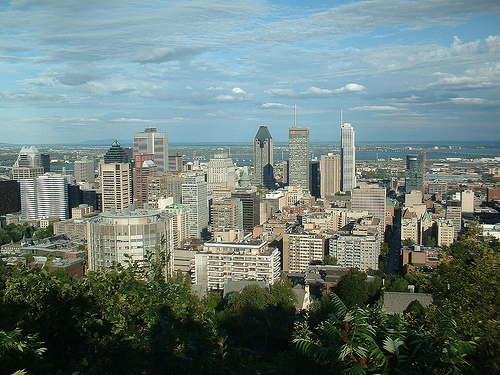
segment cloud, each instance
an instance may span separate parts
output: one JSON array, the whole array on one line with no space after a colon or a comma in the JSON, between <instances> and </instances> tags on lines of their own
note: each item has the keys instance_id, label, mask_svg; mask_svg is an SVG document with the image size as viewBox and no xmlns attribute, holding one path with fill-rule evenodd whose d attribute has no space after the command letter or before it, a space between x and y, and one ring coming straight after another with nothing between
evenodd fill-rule
<instances>
[{"instance_id":1,"label":"cloud","mask_svg":"<svg viewBox=\"0 0 500 375\"><path fill-rule=\"evenodd\" d=\"M277 103L267 102L269 103L265 103L261 104L261 108L271 109L282 108L290 108L290 106L285 104Z\"/></svg>"},{"instance_id":2,"label":"cloud","mask_svg":"<svg viewBox=\"0 0 500 375\"><path fill-rule=\"evenodd\" d=\"M295 95L294 91L291 89L280 89L276 88L274 89L269 89L265 91L267 93L274 96L278 96L291 97Z\"/></svg>"},{"instance_id":3,"label":"cloud","mask_svg":"<svg viewBox=\"0 0 500 375\"><path fill-rule=\"evenodd\" d=\"M358 84L353 83L349 83L342 87L337 89L326 89L314 86L309 87L308 89L297 94L291 89L271 89L264 91L267 93L274 96L290 97L305 98L316 98L327 97L339 94L348 93L360 93L365 91L367 89L363 86Z\"/></svg>"},{"instance_id":4,"label":"cloud","mask_svg":"<svg viewBox=\"0 0 500 375\"><path fill-rule=\"evenodd\" d=\"M223 87L211 87L213 86L209 87L205 90L212 91L219 91L223 90Z\"/></svg>"},{"instance_id":5,"label":"cloud","mask_svg":"<svg viewBox=\"0 0 500 375\"><path fill-rule=\"evenodd\" d=\"M91 75L82 73L68 73L58 77L58 80L61 84L71 86L76 86L83 85L87 83L96 79L96 78Z\"/></svg>"},{"instance_id":6,"label":"cloud","mask_svg":"<svg viewBox=\"0 0 500 375\"><path fill-rule=\"evenodd\" d=\"M370 106L361 106L349 108L350 111L399 111L403 110L402 108L398 108L393 106L381 106L374 105Z\"/></svg>"},{"instance_id":7,"label":"cloud","mask_svg":"<svg viewBox=\"0 0 500 375\"><path fill-rule=\"evenodd\" d=\"M461 90L482 89L486 89L500 87L500 63L493 64L486 64L480 67L471 68L467 70L461 75L441 74L443 77L427 85L428 88L442 90Z\"/></svg>"},{"instance_id":8,"label":"cloud","mask_svg":"<svg viewBox=\"0 0 500 375\"><path fill-rule=\"evenodd\" d=\"M239 87L235 87L230 91L234 94L241 95L246 95L246 92L242 89Z\"/></svg>"},{"instance_id":9,"label":"cloud","mask_svg":"<svg viewBox=\"0 0 500 375\"><path fill-rule=\"evenodd\" d=\"M131 118L125 118L121 117L123 118L118 118L109 120L109 121L114 122L120 122L124 123L128 122L137 123L152 123L157 122L152 120L147 119Z\"/></svg>"},{"instance_id":10,"label":"cloud","mask_svg":"<svg viewBox=\"0 0 500 375\"><path fill-rule=\"evenodd\" d=\"M132 62L136 62L142 64L154 63L158 64L166 62L182 60L193 56L199 53L195 50L190 48L181 48L177 49L168 47L160 47L156 48L143 48L137 51L131 59Z\"/></svg>"},{"instance_id":11,"label":"cloud","mask_svg":"<svg viewBox=\"0 0 500 375\"><path fill-rule=\"evenodd\" d=\"M487 100L479 98L464 98L460 97L458 98L451 98L451 102L455 104L464 105L481 105L486 104L489 102Z\"/></svg>"}]
</instances>

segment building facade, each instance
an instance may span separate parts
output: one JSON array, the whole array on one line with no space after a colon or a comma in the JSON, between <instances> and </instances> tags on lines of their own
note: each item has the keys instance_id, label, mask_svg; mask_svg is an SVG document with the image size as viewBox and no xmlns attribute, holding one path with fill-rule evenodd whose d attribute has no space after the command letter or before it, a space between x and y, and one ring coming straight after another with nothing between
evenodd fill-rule
<instances>
[{"instance_id":1,"label":"building facade","mask_svg":"<svg viewBox=\"0 0 500 375\"><path fill-rule=\"evenodd\" d=\"M77 182L84 182L95 183L95 170L94 161L89 159L84 159L76 160L74 163L74 177Z\"/></svg>"},{"instance_id":2,"label":"building facade","mask_svg":"<svg viewBox=\"0 0 500 375\"><path fill-rule=\"evenodd\" d=\"M63 175L47 174L36 178L24 179L20 181L21 203L21 216L23 220L37 220L41 218L54 217L64 220L69 218L68 191L68 185L66 180Z\"/></svg>"},{"instance_id":3,"label":"building facade","mask_svg":"<svg viewBox=\"0 0 500 375\"><path fill-rule=\"evenodd\" d=\"M100 164L100 186L102 193L102 211L119 210L127 209L131 203L131 172L129 163L114 163L110 164Z\"/></svg>"},{"instance_id":4,"label":"building facade","mask_svg":"<svg viewBox=\"0 0 500 375\"><path fill-rule=\"evenodd\" d=\"M332 196L341 191L341 160L340 155L336 154L329 153L328 155L322 155L320 161L320 194L323 199Z\"/></svg>"},{"instance_id":5,"label":"building facade","mask_svg":"<svg viewBox=\"0 0 500 375\"><path fill-rule=\"evenodd\" d=\"M41 156L39 151L35 146L27 147L28 146L23 146L20 151L17 159L13 166L12 171L12 179L18 181L22 179L35 178L39 176L44 174L44 169L42 165Z\"/></svg>"},{"instance_id":6,"label":"building facade","mask_svg":"<svg viewBox=\"0 0 500 375\"><path fill-rule=\"evenodd\" d=\"M414 190L419 191L423 193L424 189L424 170L423 155L419 154L410 154L406 156L406 161L405 192L409 193Z\"/></svg>"},{"instance_id":7,"label":"building facade","mask_svg":"<svg viewBox=\"0 0 500 375\"><path fill-rule=\"evenodd\" d=\"M208 191L211 193L214 189L221 188L227 188L231 189L235 188L236 184L236 169L234 165L233 160L226 154L215 154L214 157L209 160L208 167L207 175L208 183Z\"/></svg>"},{"instance_id":8,"label":"building facade","mask_svg":"<svg viewBox=\"0 0 500 375\"><path fill-rule=\"evenodd\" d=\"M295 234L285 233L283 236L283 270L286 272L304 272L307 267L314 262L322 262L325 254L325 239L323 236L307 234Z\"/></svg>"},{"instance_id":9,"label":"building facade","mask_svg":"<svg viewBox=\"0 0 500 375\"><path fill-rule=\"evenodd\" d=\"M350 191L356 186L356 173L355 164L356 160L355 155L355 133L353 128L350 123L343 123L341 126L341 190L345 192Z\"/></svg>"},{"instance_id":10,"label":"building facade","mask_svg":"<svg viewBox=\"0 0 500 375\"><path fill-rule=\"evenodd\" d=\"M310 158L309 143L309 128L301 127L294 127L289 129L289 176L288 181L289 185L300 185L304 191L308 191L310 178L309 171L310 173L309 162Z\"/></svg>"},{"instance_id":11,"label":"building facade","mask_svg":"<svg viewBox=\"0 0 500 375\"><path fill-rule=\"evenodd\" d=\"M173 249L172 222L170 218L161 216L159 210L120 210L113 212L104 212L94 219L87 221L88 266L90 271L104 271L109 270L117 264L127 267L129 262L144 262L149 254L157 254L160 249L164 251L167 258Z\"/></svg>"},{"instance_id":12,"label":"building facade","mask_svg":"<svg viewBox=\"0 0 500 375\"><path fill-rule=\"evenodd\" d=\"M254 154L254 185L261 187L265 187L269 189L275 189L274 178L274 155L273 151L274 143L273 139L266 125L260 127L254 139L254 144L253 148Z\"/></svg>"},{"instance_id":13,"label":"building facade","mask_svg":"<svg viewBox=\"0 0 500 375\"><path fill-rule=\"evenodd\" d=\"M144 132L136 133L134 135L134 156L148 154L154 154L154 163L158 169L158 174L160 175L168 171L169 165L168 140L168 133L162 132L157 132L157 128L146 128Z\"/></svg>"},{"instance_id":14,"label":"building facade","mask_svg":"<svg viewBox=\"0 0 500 375\"><path fill-rule=\"evenodd\" d=\"M343 266L351 268L352 267L365 271L369 269L376 270L378 269L378 260L380 248L380 241L377 233L370 235L334 235L329 241L329 254L337 259L337 264Z\"/></svg>"},{"instance_id":15,"label":"building facade","mask_svg":"<svg viewBox=\"0 0 500 375\"><path fill-rule=\"evenodd\" d=\"M135 161L133 171L133 203L136 208L144 208L145 205L148 204L148 178L157 175L157 168L154 163L153 158L155 157L151 154L145 154L141 155L135 155Z\"/></svg>"},{"instance_id":16,"label":"building facade","mask_svg":"<svg viewBox=\"0 0 500 375\"><path fill-rule=\"evenodd\" d=\"M199 175L189 175L191 176L186 176L185 181L182 185L182 204L189 208L189 234L191 238L201 238L204 231L207 229L209 221L208 200L208 187L204 177Z\"/></svg>"},{"instance_id":17,"label":"building facade","mask_svg":"<svg viewBox=\"0 0 500 375\"><path fill-rule=\"evenodd\" d=\"M204 243L203 252L197 253L195 257L195 264L194 283L201 286L202 289L219 290L223 289L225 282L229 280L237 281L242 280L249 280L266 281L273 285L279 279L281 271L280 266L281 259L279 250L275 248L268 248L266 241L256 240L247 237L241 241L227 242L212 241Z\"/></svg>"}]
</instances>

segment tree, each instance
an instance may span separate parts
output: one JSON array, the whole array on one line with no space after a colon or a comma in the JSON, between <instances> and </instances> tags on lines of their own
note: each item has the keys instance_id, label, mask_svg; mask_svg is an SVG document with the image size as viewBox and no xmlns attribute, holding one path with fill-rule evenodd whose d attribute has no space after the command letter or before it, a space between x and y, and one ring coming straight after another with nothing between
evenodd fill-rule
<instances>
[{"instance_id":1,"label":"tree","mask_svg":"<svg viewBox=\"0 0 500 375\"><path fill-rule=\"evenodd\" d=\"M323 364L329 373L359 374L388 374L407 373L430 374L461 374L469 365L465 356L473 352L475 344L458 339L455 330L456 325L451 321L442 321L437 330L438 336L434 336L425 331L411 330L400 317L391 317L377 309L355 307L350 309L336 296L331 297L336 310L329 318L316 327L309 326L307 322L297 323L295 345L300 352Z\"/></svg>"},{"instance_id":2,"label":"tree","mask_svg":"<svg viewBox=\"0 0 500 375\"><path fill-rule=\"evenodd\" d=\"M365 306L370 296L368 291L367 274L351 267L347 274L343 275L337 285L335 292L340 298L346 306L350 308L356 306Z\"/></svg>"},{"instance_id":3,"label":"tree","mask_svg":"<svg viewBox=\"0 0 500 375\"><path fill-rule=\"evenodd\" d=\"M415 245L415 241L414 240L410 238L407 238L403 240L403 246L411 246Z\"/></svg>"},{"instance_id":4,"label":"tree","mask_svg":"<svg viewBox=\"0 0 500 375\"><path fill-rule=\"evenodd\" d=\"M323 263L325 265L337 265L337 260L336 258L328 254L324 256Z\"/></svg>"},{"instance_id":5,"label":"tree","mask_svg":"<svg viewBox=\"0 0 500 375\"><path fill-rule=\"evenodd\" d=\"M477 222L473 222L461 241L453 243L448 250L447 259L438 266L433 278L433 285L436 304L427 318L438 321L444 317L450 317L457 321L457 331L463 339L467 340L479 337L481 343L477 360L489 371L500 369L499 351L500 347L500 308L500 249L496 243L485 241L482 237L477 227Z\"/></svg>"}]
</instances>

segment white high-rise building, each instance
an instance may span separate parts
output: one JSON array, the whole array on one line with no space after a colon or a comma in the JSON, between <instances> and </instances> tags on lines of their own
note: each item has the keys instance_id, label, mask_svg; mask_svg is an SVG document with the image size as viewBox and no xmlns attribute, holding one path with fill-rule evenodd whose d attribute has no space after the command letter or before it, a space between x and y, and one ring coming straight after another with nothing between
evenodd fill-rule
<instances>
[{"instance_id":1,"label":"white high-rise building","mask_svg":"<svg viewBox=\"0 0 500 375\"><path fill-rule=\"evenodd\" d=\"M144 132L134 134L134 157L138 155L154 154L154 163L157 167L157 172L160 176L168 170L168 163L169 159L168 148L168 133L164 132L157 132L157 128L146 128Z\"/></svg>"},{"instance_id":2,"label":"white high-rise building","mask_svg":"<svg viewBox=\"0 0 500 375\"><path fill-rule=\"evenodd\" d=\"M203 232L208 226L209 219L208 204L208 195L207 182L205 181L204 176L196 175L189 175L191 176L186 176L185 181L182 185L182 204L189 208L189 236L192 238L200 238Z\"/></svg>"},{"instance_id":3,"label":"white high-rise building","mask_svg":"<svg viewBox=\"0 0 500 375\"><path fill-rule=\"evenodd\" d=\"M246 237L242 240L227 240L220 238L215 232L214 237L217 239L205 243L203 247L203 252L198 252L195 256L195 262L194 283L201 286L203 290L210 289L215 290L223 288L225 282L229 280L239 281L240 280L251 280L266 281L270 284L274 284L280 277L281 270L280 267L280 253L278 249L269 247L266 241L251 238L251 236Z\"/></svg>"},{"instance_id":4,"label":"white high-rise building","mask_svg":"<svg viewBox=\"0 0 500 375\"><path fill-rule=\"evenodd\" d=\"M377 233L362 235L334 235L329 241L329 249L330 255L336 258L338 265L344 266L349 268L354 267L364 271L369 269L376 270L378 269L378 261L380 245L380 241Z\"/></svg>"},{"instance_id":5,"label":"white high-rise building","mask_svg":"<svg viewBox=\"0 0 500 375\"><path fill-rule=\"evenodd\" d=\"M289 186L301 186L304 192L308 192L309 188L310 171L309 164L310 157L309 152L309 128L299 127L294 127L289 129Z\"/></svg>"},{"instance_id":6,"label":"white high-rise building","mask_svg":"<svg viewBox=\"0 0 500 375\"><path fill-rule=\"evenodd\" d=\"M208 170L207 174L208 182L208 189L210 193L215 189L219 188L223 188L234 189L236 185L236 167L235 167L232 159L226 154L215 154L213 159L212 157L208 164Z\"/></svg>"},{"instance_id":7,"label":"white high-rise building","mask_svg":"<svg viewBox=\"0 0 500 375\"><path fill-rule=\"evenodd\" d=\"M316 261L323 261L325 253L325 239L322 235L304 234L293 234L285 233L283 236L283 270L287 272L304 272L307 267L312 263Z\"/></svg>"},{"instance_id":8,"label":"white high-rise building","mask_svg":"<svg viewBox=\"0 0 500 375\"><path fill-rule=\"evenodd\" d=\"M24 179L20 181L21 201L21 213L23 220L34 220L42 218L55 217L64 220L69 218L68 192L67 182L63 175L48 174L40 176L35 179Z\"/></svg>"},{"instance_id":9,"label":"white high-rise building","mask_svg":"<svg viewBox=\"0 0 500 375\"><path fill-rule=\"evenodd\" d=\"M355 133L353 128L350 123L345 123L341 125L341 160L342 176L341 189L346 192L352 190L356 185L355 154Z\"/></svg>"}]
</instances>

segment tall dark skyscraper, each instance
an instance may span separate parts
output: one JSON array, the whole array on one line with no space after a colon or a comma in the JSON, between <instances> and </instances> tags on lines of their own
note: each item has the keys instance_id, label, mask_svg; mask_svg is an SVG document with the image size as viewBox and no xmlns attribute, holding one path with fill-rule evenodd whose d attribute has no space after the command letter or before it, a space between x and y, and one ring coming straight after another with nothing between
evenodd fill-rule
<instances>
[{"instance_id":1,"label":"tall dark skyscraper","mask_svg":"<svg viewBox=\"0 0 500 375\"><path fill-rule=\"evenodd\" d=\"M310 170L309 163L310 159L309 150L309 128L301 127L294 127L289 129L289 185L300 185L305 193L309 190L310 175L309 174Z\"/></svg>"},{"instance_id":2,"label":"tall dark skyscraper","mask_svg":"<svg viewBox=\"0 0 500 375\"><path fill-rule=\"evenodd\" d=\"M260 126L254 140L254 184L257 186L262 186L271 189L275 189L274 178L274 174L273 161L274 157L273 152L273 140L267 126Z\"/></svg>"},{"instance_id":3,"label":"tall dark skyscraper","mask_svg":"<svg viewBox=\"0 0 500 375\"><path fill-rule=\"evenodd\" d=\"M120 143L116 140L115 140L110 148L106 153L104 156L104 162L105 164L116 163L129 163L130 160L124 149L121 147Z\"/></svg>"},{"instance_id":4,"label":"tall dark skyscraper","mask_svg":"<svg viewBox=\"0 0 500 375\"><path fill-rule=\"evenodd\" d=\"M423 193L424 185L424 172L423 155L419 154L407 154L406 157L406 167L405 186L406 184L405 190L408 194L413 190L417 190Z\"/></svg>"}]
</instances>

